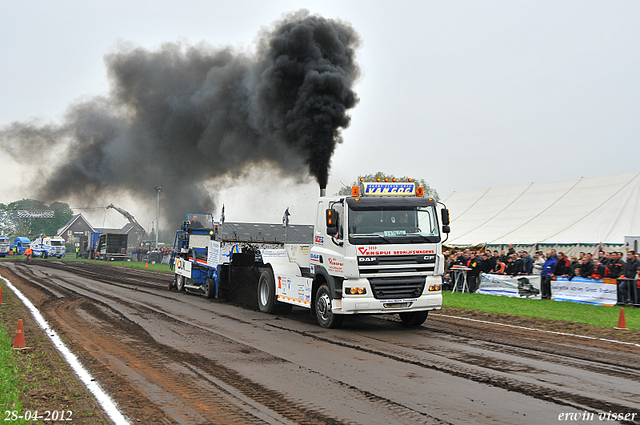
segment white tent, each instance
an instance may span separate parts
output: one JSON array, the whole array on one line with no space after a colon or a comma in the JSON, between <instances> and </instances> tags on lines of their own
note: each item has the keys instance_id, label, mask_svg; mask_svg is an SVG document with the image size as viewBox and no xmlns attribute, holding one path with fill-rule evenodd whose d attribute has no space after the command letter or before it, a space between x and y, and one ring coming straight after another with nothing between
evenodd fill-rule
<instances>
[{"instance_id":1,"label":"white tent","mask_svg":"<svg viewBox=\"0 0 640 425\"><path fill-rule=\"evenodd\" d=\"M531 245L536 243L561 245L598 244L623 245L625 236L640 234L640 172L634 173L607 177L585 178L569 181L550 183L533 183L523 186L507 187L460 193L455 192L443 201L451 212L451 233L447 243L455 245L497 244Z\"/></svg>"}]
</instances>

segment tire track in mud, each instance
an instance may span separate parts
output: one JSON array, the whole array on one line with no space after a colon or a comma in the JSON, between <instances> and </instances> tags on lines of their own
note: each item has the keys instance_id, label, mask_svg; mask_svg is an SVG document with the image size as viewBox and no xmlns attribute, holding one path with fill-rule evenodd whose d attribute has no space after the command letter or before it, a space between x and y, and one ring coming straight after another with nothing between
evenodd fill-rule
<instances>
[{"instance_id":1,"label":"tire track in mud","mask_svg":"<svg viewBox=\"0 0 640 425\"><path fill-rule=\"evenodd\" d=\"M173 364L156 361L146 373L154 377L154 369L173 368L172 375L181 384L190 385L195 376L209 382L208 386L214 389L206 404L218 402L223 411L226 405L220 403L219 398L235 398L228 389L236 390L247 399L236 398L230 403L235 409L239 406L246 412L251 412L247 418L217 417L217 423L255 423L247 420L288 423L344 423L324 414L316 408L298 405L283 394L270 389L241 376L238 372L202 356L158 344L143 328L139 327L133 333L138 340L126 360L135 365L136 354L147 352L146 358L160 355L175 359ZM428 363L406 351L415 348L398 344L398 350L386 351L361 345L362 341L336 340L323 337L313 333L265 322L264 326L295 333L309 339L367 353L399 362L441 372L467 380L519 393L529 397L580 410L595 408L594 412L612 410L627 411L629 406L613 405L594 398L519 381L490 372L509 372L508 365L482 365L483 357L458 358L453 354L443 357L478 367L486 367L484 372L440 362ZM370 403L387 408L402 422L416 423L439 423L445 422L345 382L333 380L337 384L349 390L357 400L366 400ZM105 304L98 301L79 302L69 309L85 311L83 321L109 324L114 327L114 334L126 338L125 330L132 326L131 321ZM76 267L66 267L60 261L54 268L105 283L129 288L133 285L159 289L165 285L148 283L151 279L143 275L144 281L140 284L139 276L131 277L120 271L107 277L99 272ZM475 336L485 343L485 349L526 358L535 358L535 350L524 345L502 341L501 337L485 331ZM151 308L101 294L136 311L146 307L149 314L186 326L189 322L155 308ZM57 285L55 290L51 288L48 279L31 274L31 278L43 289L49 288L50 293L57 290L70 298L77 297L73 292ZM442 334L466 339L471 341L471 337L455 329L461 326L449 326L450 329L428 329ZM628 376L619 360L610 361L620 368L612 371L600 366L599 372L606 372L610 376ZM541 343L541 351L561 356L551 343ZM578 360L586 360L589 350L571 352ZM565 365L590 370L588 364L571 362L568 358ZM248 400L266 407L273 415L257 410ZM251 322L215 313L241 323L253 325ZM199 327L201 331L215 334L215 330ZM246 355L257 348L248 345ZM167 298L174 299L175 293L167 292ZM65 281L68 285L81 286L73 282ZM314 417L320 418L318 422L309 422ZM174 391L174 386L167 386L167 391ZM164 296L154 292L148 292L156 296ZM65 303L53 299L51 303ZM282 409L291 404L293 409ZM85 341L90 347L92 341ZM267 357L272 355L262 351ZM273 357L281 361L286 359ZM309 371L316 374L321 372Z\"/></svg>"},{"instance_id":2,"label":"tire track in mud","mask_svg":"<svg viewBox=\"0 0 640 425\"><path fill-rule=\"evenodd\" d=\"M162 382L162 389L154 392L170 394L180 399L188 399L194 406L193 412L183 412L178 419L175 412L181 409L168 399L154 400L171 419L188 423L258 423L276 423L339 424L345 423L311 407L299 405L280 393L256 383L214 360L159 344L143 329L103 302L76 296L70 289L62 288L66 297L46 302L46 309L62 329L73 329L80 324L91 326L94 331L92 336L70 330L63 333L74 340L74 344L84 347L88 353L107 352L117 352L117 361L111 356L106 360L99 360L94 357L91 368L102 371L97 375L124 376L131 380L142 381L146 387ZM384 399L352 386L344 385L351 391L354 402L359 400L377 403L379 409L382 401L396 416L399 423L426 423L443 424L448 423ZM187 324L178 318L135 304L114 297L113 300L139 311L144 307L153 315L162 316L163 320L175 321L182 325ZM211 384L200 389L199 395L185 394L183 388L193 387L194 373ZM220 400L234 398L225 387L231 388L254 402L250 405L236 396L233 403L221 403ZM29 269L30 277L40 289L50 290L45 278L35 276ZM247 346L244 353L259 352L261 356L271 357L267 361L287 361ZM219 413L236 411L239 407L254 414L241 416ZM255 402L267 409L255 409ZM121 382L113 388L121 388L125 384ZM158 375L168 371L170 377ZM67 285L79 285L66 280ZM139 405L142 401L136 400L132 404ZM130 394L126 397L135 399L135 395ZM112 298L104 293L101 297Z\"/></svg>"},{"instance_id":3,"label":"tire track in mud","mask_svg":"<svg viewBox=\"0 0 640 425\"><path fill-rule=\"evenodd\" d=\"M623 412L629 410L629 406L609 403L602 400L528 383L521 382L511 378L494 375L487 372L482 372L458 367L454 368L444 362L436 362L427 363L421 360L410 359L399 355L368 348L348 342L333 340L310 333L268 323L267 325L284 331L292 332L330 344L351 349L386 358L399 362L409 364L444 373L467 380L515 392L544 401L576 409L580 411L587 409L596 414L600 411L614 410ZM473 366L480 366L490 370L496 367L487 363L487 359L479 356L472 360L480 361Z\"/></svg>"}]
</instances>

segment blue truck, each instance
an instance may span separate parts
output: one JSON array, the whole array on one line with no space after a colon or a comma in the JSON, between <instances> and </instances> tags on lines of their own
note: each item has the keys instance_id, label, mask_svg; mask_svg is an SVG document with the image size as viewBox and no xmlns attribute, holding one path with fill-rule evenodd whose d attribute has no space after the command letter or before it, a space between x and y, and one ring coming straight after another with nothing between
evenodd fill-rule
<instances>
[{"instance_id":1,"label":"blue truck","mask_svg":"<svg viewBox=\"0 0 640 425\"><path fill-rule=\"evenodd\" d=\"M170 267L175 270L175 279L170 288L174 287L179 291L185 290L201 294L212 299L216 294L216 290L218 278L218 265L219 261L209 262L209 252L210 242L215 242L215 225L211 214L187 213L186 218L181 227L176 233L173 256L170 262ZM215 246L219 248L219 243Z\"/></svg>"},{"instance_id":2,"label":"blue truck","mask_svg":"<svg viewBox=\"0 0 640 425\"><path fill-rule=\"evenodd\" d=\"M17 237L14 239L14 243L12 247L14 249L14 253L22 255L24 255L25 250L31 245L31 241L29 238L25 237Z\"/></svg>"}]
</instances>

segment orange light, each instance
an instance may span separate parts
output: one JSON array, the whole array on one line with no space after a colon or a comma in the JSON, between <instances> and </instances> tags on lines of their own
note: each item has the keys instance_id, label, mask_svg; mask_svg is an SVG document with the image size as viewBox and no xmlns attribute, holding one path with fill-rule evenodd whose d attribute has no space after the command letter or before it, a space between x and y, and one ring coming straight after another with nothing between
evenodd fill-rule
<instances>
[{"instance_id":1,"label":"orange light","mask_svg":"<svg viewBox=\"0 0 640 425\"><path fill-rule=\"evenodd\" d=\"M358 293L358 294L362 294L364 293L364 289L365 288L361 287L357 289Z\"/></svg>"},{"instance_id":2,"label":"orange light","mask_svg":"<svg viewBox=\"0 0 640 425\"><path fill-rule=\"evenodd\" d=\"M408 182L412 182L413 181L412 178L408 178Z\"/></svg>"},{"instance_id":3,"label":"orange light","mask_svg":"<svg viewBox=\"0 0 640 425\"><path fill-rule=\"evenodd\" d=\"M387 182L390 180L387 178L385 178L384 181Z\"/></svg>"},{"instance_id":4,"label":"orange light","mask_svg":"<svg viewBox=\"0 0 640 425\"><path fill-rule=\"evenodd\" d=\"M429 201L433 201L435 199L431 198L428 198Z\"/></svg>"},{"instance_id":5,"label":"orange light","mask_svg":"<svg viewBox=\"0 0 640 425\"><path fill-rule=\"evenodd\" d=\"M397 179L396 178L392 178L392 182L396 182Z\"/></svg>"},{"instance_id":6,"label":"orange light","mask_svg":"<svg viewBox=\"0 0 640 425\"><path fill-rule=\"evenodd\" d=\"M361 177L360 180L360 182L364 182L364 177Z\"/></svg>"},{"instance_id":7,"label":"orange light","mask_svg":"<svg viewBox=\"0 0 640 425\"><path fill-rule=\"evenodd\" d=\"M379 182L381 181L381 178L377 178L376 181Z\"/></svg>"},{"instance_id":8,"label":"orange light","mask_svg":"<svg viewBox=\"0 0 640 425\"><path fill-rule=\"evenodd\" d=\"M419 197L423 197L424 195L424 187L419 186L419 187L416 188L416 195Z\"/></svg>"},{"instance_id":9,"label":"orange light","mask_svg":"<svg viewBox=\"0 0 640 425\"><path fill-rule=\"evenodd\" d=\"M359 187L357 186L352 186L352 190L351 195L353 197L358 197L359 195Z\"/></svg>"}]
</instances>

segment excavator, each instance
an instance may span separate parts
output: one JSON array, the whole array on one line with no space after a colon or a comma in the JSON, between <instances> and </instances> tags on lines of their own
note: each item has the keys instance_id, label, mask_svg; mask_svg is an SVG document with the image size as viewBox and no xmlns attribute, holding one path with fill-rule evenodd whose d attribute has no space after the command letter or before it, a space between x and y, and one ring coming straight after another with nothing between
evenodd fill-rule
<instances>
[{"instance_id":1,"label":"excavator","mask_svg":"<svg viewBox=\"0 0 640 425\"><path fill-rule=\"evenodd\" d=\"M142 242L146 234L145 230L135 219L129 212L113 204L111 204L105 208L110 209L114 209L126 218L131 223L134 228L136 233L138 236L135 242L136 246L139 246Z\"/></svg>"}]
</instances>

